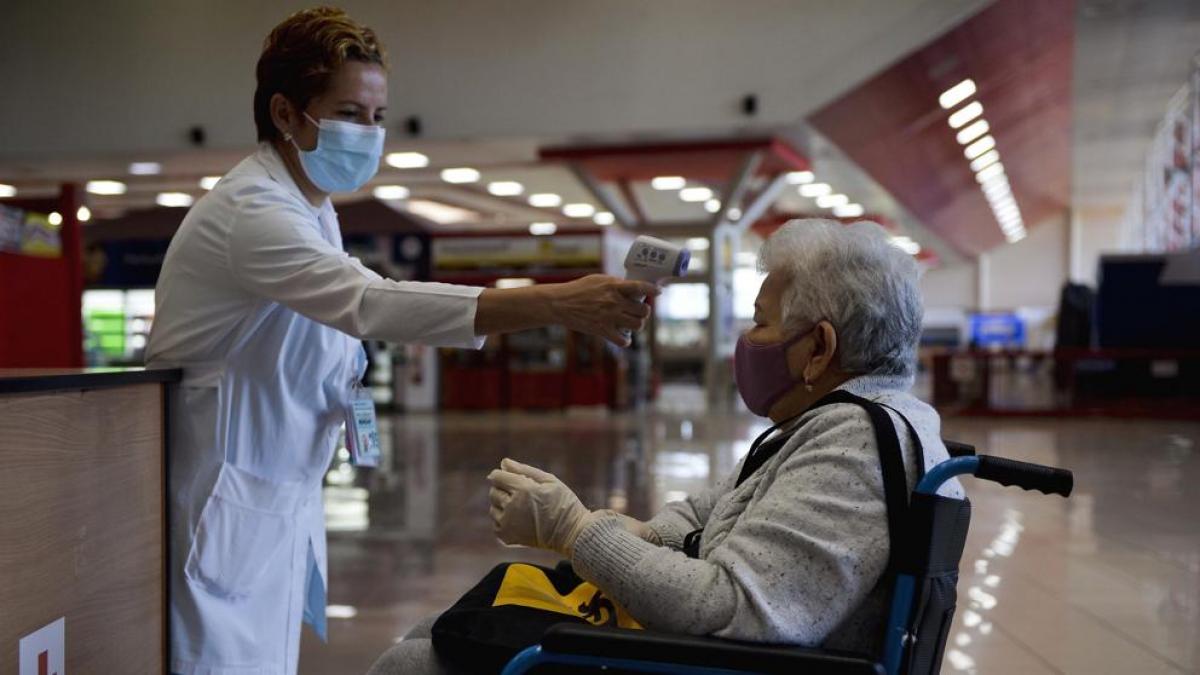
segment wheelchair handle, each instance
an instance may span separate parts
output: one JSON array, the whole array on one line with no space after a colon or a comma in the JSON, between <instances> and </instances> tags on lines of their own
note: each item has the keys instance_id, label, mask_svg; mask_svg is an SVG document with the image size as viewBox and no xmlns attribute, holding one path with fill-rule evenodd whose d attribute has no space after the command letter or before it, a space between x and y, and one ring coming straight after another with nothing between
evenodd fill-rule
<instances>
[{"instance_id":1,"label":"wheelchair handle","mask_svg":"<svg viewBox=\"0 0 1200 675\"><path fill-rule=\"evenodd\" d=\"M1073 488L1073 473L1068 470L999 457L983 455L979 457L979 465L974 473L977 478L988 480L1007 486L1016 486L1028 490L1036 490L1048 495L1053 494L1069 497Z\"/></svg>"},{"instance_id":2,"label":"wheelchair handle","mask_svg":"<svg viewBox=\"0 0 1200 675\"><path fill-rule=\"evenodd\" d=\"M954 476L968 474L1008 486L1017 486L1027 490L1037 490L1046 494L1058 494L1067 498L1073 490L1073 473L1068 470L987 455L953 457L931 468L916 486L916 492L934 495L941 485Z\"/></svg>"}]
</instances>

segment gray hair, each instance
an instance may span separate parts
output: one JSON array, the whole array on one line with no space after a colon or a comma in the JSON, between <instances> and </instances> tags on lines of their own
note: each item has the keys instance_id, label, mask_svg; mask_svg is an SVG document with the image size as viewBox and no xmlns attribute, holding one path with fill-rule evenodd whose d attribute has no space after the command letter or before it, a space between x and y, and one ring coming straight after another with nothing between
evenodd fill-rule
<instances>
[{"instance_id":1,"label":"gray hair","mask_svg":"<svg viewBox=\"0 0 1200 675\"><path fill-rule=\"evenodd\" d=\"M889 234L876 222L862 221L847 225L827 219L802 219L789 222L767 239L760 253L759 271L784 274L790 280L782 298L782 314L785 332L790 335L810 328L823 319L831 323L837 332L840 367L850 373L912 376L915 372L917 347L922 326L923 310L918 284L919 270L912 257L890 243Z\"/></svg>"}]
</instances>

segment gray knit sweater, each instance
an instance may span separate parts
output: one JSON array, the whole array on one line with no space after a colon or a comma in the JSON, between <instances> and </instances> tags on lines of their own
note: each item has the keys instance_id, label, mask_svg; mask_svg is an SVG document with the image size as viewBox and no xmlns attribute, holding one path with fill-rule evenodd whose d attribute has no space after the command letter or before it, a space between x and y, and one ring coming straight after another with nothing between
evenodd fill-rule
<instances>
[{"instance_id":1,"label":"gray knit sweater","mask_svg":"<svg viewBox=\"0 0 1200 675\"><path fill-rule=\"evenodd\" d=\"M578 574L600 587L647 628L667 632L866 651L877 649L882 632L888 588L880 581L890 552L882 476L874 434L867 412L852 404L831 404L806 413L797 420L798 430L779 452L739 487L734 488L742 463L710 489L665 506L649 523L666 546L651 545L625 530L616 519L602 519L588 526L576 541L572 561ZM913 424L922 442L927 468L948 458L940 436L940 419L934 410L908 393L911 379L863 375L839 388L897 409ZM910 490L915 484L915 453L904 425L890 410L901 443ZM700 559L691 559L679 551L686 533L703 527ZM951 480L939 493L961 498L962 486Z\"/></svg>"}]
</instances>

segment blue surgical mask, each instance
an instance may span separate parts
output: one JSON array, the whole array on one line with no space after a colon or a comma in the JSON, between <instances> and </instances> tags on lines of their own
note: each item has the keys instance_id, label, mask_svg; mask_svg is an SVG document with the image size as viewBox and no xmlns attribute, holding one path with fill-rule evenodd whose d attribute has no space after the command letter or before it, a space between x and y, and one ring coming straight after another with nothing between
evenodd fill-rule
<instances>
[{"instance_id":1,"label":"blue surgical mask","mask_svg":"<svg viewBox=\"0 0 1200 675\"><path fill-rule=\"evenodd\" d=\"M300 161L310 181L323 192L353 192L359 189L376 174L384 147L385 131L382 127L325 119L317 121L304 112L305 117L319 129L316 149L309 151L303 150L291 139L298 152Z\"/></svg>"}]
</instances>

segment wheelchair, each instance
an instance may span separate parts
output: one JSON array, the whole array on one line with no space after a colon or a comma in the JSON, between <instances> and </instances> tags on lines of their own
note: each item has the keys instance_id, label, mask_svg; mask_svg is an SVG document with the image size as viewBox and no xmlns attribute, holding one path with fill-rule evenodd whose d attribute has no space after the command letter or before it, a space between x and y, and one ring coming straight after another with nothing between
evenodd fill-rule
<instances>
[{"instance_id":1,"label":"wheelchair","mask_svg":"<svg viewBox=\"0 0 1200 675\"><path fill-rule=\"evenodd\" d=\"M970 501L937 496L938 487L954 476L967 475L1005 485L1069 497L1074 485L1071 471L987 455L976 456L972 446L946 441L951 458L926 471L911 495L904 531L905 547L896 559L889 611L880 655L874 656L813 648L748 643L711 637L699 637L561 623L546 630L540 643L518 653L502 671L502 675L600 671L610 673L649 673L711 675L743 675L749 673L791 673L843 675L933 675L939 672L957 598L956 582L970 520Z\"/></svg>"}]
</instances>

